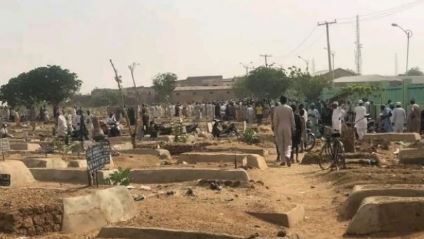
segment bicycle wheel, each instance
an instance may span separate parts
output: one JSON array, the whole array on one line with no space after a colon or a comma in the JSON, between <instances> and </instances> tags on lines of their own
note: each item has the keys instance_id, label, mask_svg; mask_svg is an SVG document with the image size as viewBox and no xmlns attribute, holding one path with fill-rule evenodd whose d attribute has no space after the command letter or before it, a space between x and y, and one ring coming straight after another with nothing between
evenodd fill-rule
<instances>
[{"instance_id":1,"label":"bicycle wheel","mask_svg":"<svg viewBox=\"0 0 424 239\"><path fill-rule=\"evenodd\" d=\"M333 148L334 148L334 162L337 170L346 168L345 159L345 152L343 143L339 140L335 140Z\"/></svg>"},{"instance_id":2,"label":"bicycle wheel","mask_svg":"<svg viewBox=\"0 0 424 239\"><path fill-rule=\"evenodd\" d=\"M322 170L326 170L330 168L333 164L333 159L334 161L333 154L333 147L331 143L330 142L326 142L322 148L321 151L318 163L319 163L319 165Z\"/></svg>"},{"instance_id":3,"label":"bicycle wheel","mask_svg":"<svg viewBox=\"0 0 424 239\"><path fill-rule=\"evenodd\" d=\"M306 144L305 151L309 152L310 151L314 148L316 142L316 138L314 134L310 133L308 133L306 137L306 142L305 142Z\"/></svg>"}]
</instances>

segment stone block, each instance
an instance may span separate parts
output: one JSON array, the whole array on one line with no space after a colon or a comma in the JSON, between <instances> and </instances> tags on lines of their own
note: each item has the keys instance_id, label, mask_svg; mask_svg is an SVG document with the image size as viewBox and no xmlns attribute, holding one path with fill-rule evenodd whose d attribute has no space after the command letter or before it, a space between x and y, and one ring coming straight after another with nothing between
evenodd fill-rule
<instances>
[{"instance_id":1,"label":"stone block","mask_svg":"<svg viewBox=\"0 0 424 239\"><path fill-rule=\"evenodd\" d=\"M305 216L305 210L303 206L301 205L295 205L294 207L289 210L285 212L249 212L247 213L258 218L265 221L281 226L289 227L293 227L304 220Z\"/></svg>"},{"instance_id":2,"label":"stone block","mask_svg":"<svg viewBox=\"0 0 424 239\"><path fill-rule=\"evenodd\" d=\"M18 142L10 142L10 148L11 150L24 151L31 151L33 152L39 150L41 148L39 144L38 143L34 143Z\"/></svg>"},{"instance_id":3,"label":"stone block","mask_svg":"<svg viewBox=\"0 0 424 239\"><path fill-rule=\"evenodd\" d=\"M65 233L83 234L100 228L110 223L115 223L128 220L135 216L136 212L134 201L128 190L124 187L115 187L96 191L90 194L81 196L67 198L63 198L64 210L62 229Z\"/></svg>"},{"instance_id":4,"label":"stone block","mask_svg":"<svg viewBox=\"0 0 424 239\"><path fill-rule=\"evenodd\" d=\"M399 155L398 155L400 163L407 164L424 164L424 148L405 148L407 149L402 149L399 151Z\"/></svg>"},{"instance_id":5,"label":"stone block","mask_svg":"<svg viewBox=\"0 0 424 239\"><path fill-rule=\"evenodd\" d=\"M375 196L385 196L408 197L424 197L424 185L414 184L371 184L367 185L355 185L352 192L349 196L344 204L342 215L344 218L349 219L353 217L357 211L363 200L368 197Z\"/></svg>"},{"instance_id":6,"label":"stone block","mask_svg":"<svg viewBox=\"0 0 424 239\"><path fill-rule=\"evenodd\" d=\"M363 201L357 212L349 224L346 233L349 235L365 235L383 232L404 233L406 234L415 231L424 230L424 197L401 197L379 196L375 197L366 197Z\"/></svg>"}]
</instances>

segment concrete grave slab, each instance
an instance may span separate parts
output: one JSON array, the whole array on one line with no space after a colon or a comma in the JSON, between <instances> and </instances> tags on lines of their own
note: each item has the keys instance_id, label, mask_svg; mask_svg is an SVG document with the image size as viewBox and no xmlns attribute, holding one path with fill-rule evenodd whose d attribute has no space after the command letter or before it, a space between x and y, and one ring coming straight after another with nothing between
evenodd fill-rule
<instances>
[{"instance_id":1,"label":"concrete grave slab","mask_svg":"<svg viewBox=\"0 0 424 239\"><path fill-rule=\"evenodd\" d=\"M293 208L285 212L246 212L249 214L262 220L278 225L288 227L293 227L304 220L305 216L305 210L303 206L301 205L295 205Z\"/></svg>"},{"instance_id":2,"label":"concrete grave slab","mask_svg":"<svg viewBox=\"0 0 424 239\"><path fill-rule=\"evenodd\" d=\"M108 139L111 145L120 144L124 144L128 142L131 143L131 137L127 136L120 136L116 137L109 137Z\"/></svg>"},{"instance_id":3,"label":"concrete grave slab","mask_svg":"<svg viewBox=\"0 0 424 239\"><path fill-rule=\"evenodd\" d=\"M0 174L8 174L10 175L11 187L25 187L33 185L36 182L33 176L30 171L25 165L22 161L14 160L8 160L4 161L0 161Z\"/></svg>"},{"instance_id":4,"label":"concrete grave slab","mask_svg":"<svg viewBox=\"0 0 424 239\"><path fill-rule=\"evenodd\" d=\"M159 136L153 139L151 138L146 137L145 140L152 140L162 142L174 142L175 136L171 135L159 135Z\"/></svg>"},{"instance_id":5,"label":"concrete grave slab","mask_svg":"<svg viewBox=\"0 0 424 239\"><path fill-rule=\"evenodd\" d=\"M412 142L416 142L421 140L421 136L417 133L368 133L362 138L366 141L375 141L373 140L382 141L397 141Z\"/></svg>"},{"instance_id":6,"label":"concrete grave slab","mask_svg":"<svg viewBox=\"0 0 424 239\"><path fill-rule=\"evenodd\" d=\"M124 187L115 187L96 191L88 195L66 198L63 199L64 207L64 211L62 229L65 233L70 233L83 234L100 228L108 224L129 220L134 217L136 213L134 201L128 190Z\"/></svg>"},{"instance_id":7,"label":"concrete grave slab","mask_svg":"<svg viewBox=\"0 0 424 239\"><path fill-rule=\"evenodd\" d=\"M82 184L88 184L88 174L87 169L73 168L56 169L38 168L31 168L30 171L35 179L39 181L46 182L57 182L61 183ZM108 170L103 170L98 172L97 176L99 180L99 184L109 184L106 182L107 174Z\"/></svg>"},{"instance_id":8,"label":"concrete grave slab","mask_svg":"<svg viewBox=\"0 0 424 239\"><path fill-rule=\"evenodd\" d=\"M111 144L111 148L114 150L118 151L125 150L129 150L133 149L133 146L131 142L121 142L123 143L115 144Z\"/></svg>"},{"instance_id":9,"label":"concrete grave slab","mask_svg":"<svg viewBox=\"0 0 424 239\"><path fill-rule=\"evenodd\" d=\"M206 146L206 151L211 152L238 152L250 154L257 154L266 157L269 153L267 149L253 145L240 145L236 147L237 146L227 145L212 145L210 146Z\"/></svg>"},{"instance_id":10,"label":"concrete grave slab","mask_svg":"<svg viewBox=\"0 0 424 239\"><path fill-rule=\"evenodd\" d=\"M366 185L355 185L352 192L349 196L344 205L344 209L342 215L344 218L349 219L353 217L357 211L361 204L364 199L371 196L385 196L408 197L424 197L424 185L414 184L370 184Z\"/></svg>"},{"instance_id":11,"label":"concrete grave slab","mask_svg":"<svg viewBox=\"0 0 424 239\"><path fill-rule=\"evenodd\" d=\"M10 146L11 150L22 151L36 151L40 149L41 149L41 147L38 143L34 143L18 142L10 142Z\"/></svg>"},{"instance_id":12,"label":"concrete grave slab","mask_svg":"<svg viewBox=\"0 0 424 239\"><path fill-rule=\"evenodd\" d=\"M180 161L184 161L191 164L198 163L204 163L213 162L217 163L222 162L233 163L236 159L240 165L242 161L245 157L247 160L247 166L254 168L263 169L267 169L268 167L265 160L262 156L255 154L251 154L223 152L188 152L186 153L180 154L179 159Z\"/></svg>"},{"instance_id":13,"label":"concrete grave slab","mask_svg":"<svg viewBox=\"0 0 424 239\"><path fill-rule=\"evenodd\" d=\"M134 154L139 154L144 155L142 154L153 155L158 157L161 159L172 159L171 155L169 151L165 149L161 149L143 148L135 148L137 149L125 150L120 150L119 152L123 153Z\"/></svg>"},{"instance_id":14,"label":"concrete grave slab","mask_svg":"<svg viewBox=\"0 0 424 239\"><path fill-rule=\"evenodd\" d=\"M357 212L349 224L346 233L350 235L366 235L374 233L384 232L407 233L424 229L424 197L400 197L379 196L375 197L367 197L362 203Z\"/></svg>"},{"instance_id":15,"label":"concrete grave slab","mask_svg":"<svg viewBox=\"0 0 424 239\"><path fill-rule=\"evenodd\" d=\"M68 163L67 163L59 157L27 157L22 160L27 167L30 168L66 168L68 167Z\"/></svg>"},{"instance_id":16,"label":"concrete grave slab","mask_svg":"<svg viewBox=\"0 0 424 239\"><path fill-rule=\"evenodd\" d=\"M235 239L242 239L247 237L233 235L213 233L201 232L185 230L179 230L159 228L139 227L103 227L97 236L97 238L114 238L137 239L141 238L150 239L171 239L169 238L178 239Z\"/></svg>"},{"instance_id":17,"label":"concrete grave slab","mask_svg":"<svg viewBox=\"0 0 424 239\"><path fill-rule=\"evenodd\" d=\"M257 136L258 134L259 141L263 143L266 142L270 142L274 143L275 139L275 137L273 133L258 133Z\"/></svg>"},{"instance_id":18,"label":"concrete grave slab","mask_svg":"<svg viewBox=\"0 0 424 239\"><path fill-rule=\"evenodd\" d=\"M399 162L405 164L424 164L424 148L408 148L404 149L400 149L398 157L399 157Z\"/></svg>"},{"instance_id":19,"label":"concrete grave slab","mask_svg":"<svg viewBox=\"0 0 424 239\"><path fill-rule=\"evenodd\" d=\"M148 184L149 183L170 183L177 182L192 181L200 179L221 180L228 180L239 181L243 183L247 183L249 181L249 177L246 171L242 169L224 170L216 169L184 168L158 168L156 169L135 169L131 170L131 182L134 183Z\"/></svg>"}]
</instances>

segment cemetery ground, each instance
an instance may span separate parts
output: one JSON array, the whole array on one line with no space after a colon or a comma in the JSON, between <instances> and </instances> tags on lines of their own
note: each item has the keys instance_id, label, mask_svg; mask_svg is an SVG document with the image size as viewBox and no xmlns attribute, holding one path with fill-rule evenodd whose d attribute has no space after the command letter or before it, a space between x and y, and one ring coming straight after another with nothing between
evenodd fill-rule
<instances>
[{"instance_id":1,"label":"cemetery ground","mask_svg":"<svg viewBox=\"0 0 424 239\"><path fill-rule=\"evenodd\" d=\"M235 139L213 140L198 137L186 144L168 142L166 137L157 142L147 141L139 144L136 150L128 148L129 136L112 140L113 162L98 174L100 187L87 186L87 175L84 154L47 154L38 152L36 147L14 148L24 142L15 139L10 141L12 150L6 154L6 162L24 162L18 166L12 163L13 169L8 168L0 160L0 173L11 172L12 187L0 187L0 238L34 237L39 238L252 238L260 237L273 238L286 234L290 238L364 238L372 237L383 238L424 238L423 226L418 224L411 228L399 228L387 221L386 228L380 227L374 219L366 222L379 230L372 232L355 232L355 215L346 215L350 211L360 213L361 209L354 199L362 196L359 204L375 196L398 196L423 199L424 170L420 164L401 163L398 159L409 160L415 156L402 156L404 151L422 148L420 143L413 142L378 140L359 145L356 153L347 154L348 168L340 171L322 171L316 163L320 146L311 152L299 155L304 163L294 165L290 168L279 166L275 161L275 151L266 131L257 145L248 145ZM129 187L107 185L105 180L116 167L132 168ZM420 219L422 206L418 201L413 207L414 215L401 215L401 211L395 211L402 220ZM361 190L355 185L386 185L386 190L381 191L368 189L366 197L361 195ZM31 143L41 142L36 133ZM408 205L396 209L409 210ZM377 210L394 210L383 207ZM161 150L156 150L159 143ZM374 205L370 203L361 206Z\"/></svg>"}]
</instances>

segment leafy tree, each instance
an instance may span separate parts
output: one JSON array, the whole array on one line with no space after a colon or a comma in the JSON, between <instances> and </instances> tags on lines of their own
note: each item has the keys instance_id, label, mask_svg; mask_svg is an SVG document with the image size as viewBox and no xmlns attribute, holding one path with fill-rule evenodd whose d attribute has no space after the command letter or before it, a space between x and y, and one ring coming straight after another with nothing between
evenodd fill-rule
<instances>
[{"instance_id":1,"label":"leafy tree","mask_svg":"<svg viewBox=\"0 0 424 239\"><path fill-rule=\"evenodd\" d=\"M244 98L248 97L252 95L252 92L247 88L246 83L247 78L245 77L238 77L232 86L232 88L235 94L238 98Z\"/></svg>"},{"instance_id":2,"label":"leafy tree","mask_svg":"<svg viewBox=\"0 0 424 239\"><path fill-rule=\"evenodd\" d=\"M420 69L419 67L414 67L410 69L406 72L407 77L408 76L423 76L424 74Z\"/></svg>"},{"instance_id":3,"label":"leafy tree","mask_svg":"<svg viewBox=\"0 0 424 239\"><path fill-rule=\"evenodd\" d=\"M246 90L247 88L252 94L258 98L277 98L282 94L289 88L290 84L290 79L286 74L285 70L278 68L274 68L261 66L251 71L247 77L245 84L246 84Z\"/></svg>"},{"instance_id":4,"label":"leafy tree","mask_svg":"<svg viewBox=\"0 0 424 239\"><path fill-rule=\"evenodd\" d=\"M76 74L71 72L67 69L63 69L59 66L54 65L52 66L48 65L48 66L34 69L26 73L23 73L14 78L10 79L8 83L0 88L1 100L6 102L12 106L23 105L29 107L37 103L44 101L53 105L56 106L60 103L67 100L75 94L79 89L82 83L78 78Z\"/></svg>"},{"instance_id":5,"label":"leafy tree","mask_svg":"<svg viewBox=\"0 0 424 239\"><path fill-rule=\"evenodd\" d=\"M299 68L293 67L288 68L290 71L289 76L292 81L293 90L296 92L296 97L299 99L304 99L309 102L313 102L318 100L324 88L329 87L331 83L331 79L326 77L316 76L312 76L306 72L302 72Z\"/></svg>"},{"instance_id":6,"label":"leafy tree","mask_svg":"<svg viewBox=\"0 0 424 239\"><path fill-rule=\"evenodd\" d=\"M158 96L160 101L163 102L168 102L170 98L172 93L176 86L177 75L173 73L164 73L156 75L153 80L153 88Z\"/></svg>"}]
</instances>

